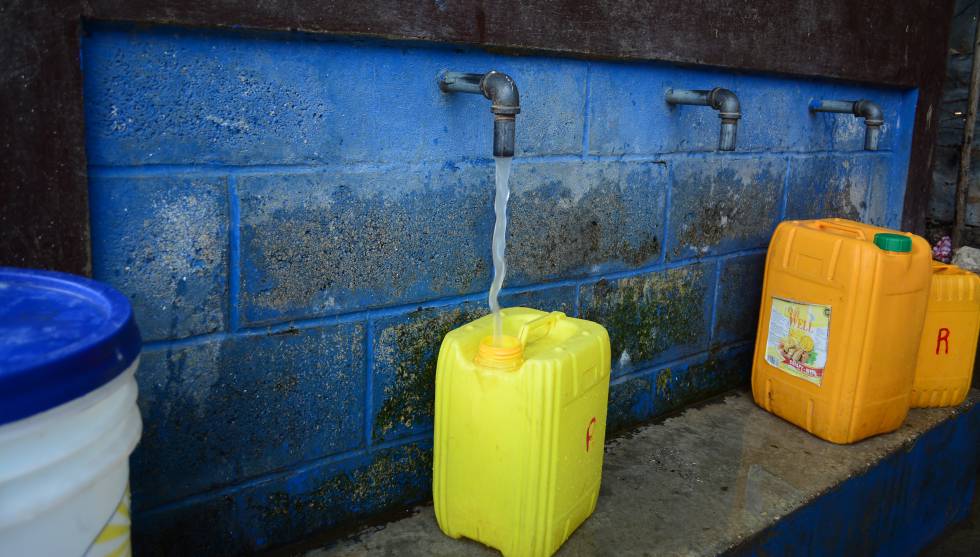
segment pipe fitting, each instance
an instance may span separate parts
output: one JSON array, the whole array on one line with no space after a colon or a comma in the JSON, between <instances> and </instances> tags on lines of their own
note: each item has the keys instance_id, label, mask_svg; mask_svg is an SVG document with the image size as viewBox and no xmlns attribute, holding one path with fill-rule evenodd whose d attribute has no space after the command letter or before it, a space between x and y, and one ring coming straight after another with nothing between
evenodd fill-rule
<instances>
[{"instance_id":1,"label":"pipe fitting","mask_svg":"<svg viewBox=\"0 0 980 557\"><path fill-rule=\"evenodd\" d=\"M719 118L726 119L737 120L741 118L740 109L740 103L734 92L724 88L714 88L708 94L708 101L710 106L719 112Z\"/></svg>"},{"instance_id":2,"label":"pipe fitting","mask_svg":"<svg viewBox=\"0 0 980 557\"><path fill-rule=\"evenodd\" d=\"M735 151L738 120L741 118L739 99L735 93L725 88L716 87L710 90L688 90L668 89L665 94L665 100L670 104L679 104L709 106L717 111L721 120L721 126L718 149L722 151Z\"/></svg>"},{"instance_id":3,"label":"pipe fitting","mask_svg":"<svg viewBox=\"0 0 980 557\"><path fill-rule=\"evenodd\" d=\"M445 71L439 77L438 83L441 90L446 93L454 92L479 93L491 101L490 109L494 116L493 149L493 157L512 157L514 153L516 130L516 116L520 111L519 91L515 82L509 75L492 70L484 74L453 72Z\"/></svg>"},{"instance_id":4,"label":"pipe fitting","mask_svg":"<svg viewBox=\"0 0 980 557\"><path fill-rule=\"evenodd\" d=\"M482 77L480 87L484 96L491 101L491 112L498 116L514 116L520 112L519 92L515 82L508 74L492 70Z\"/></svg>"},{"instance_id":5,"label":"pipe fitting","mask_svg":"<svg viewBox=\"0 0 980 557\"><path fill-rule=\"evenodd\" d=\"M864 149L870 151L878 150L881 131L884 121L884 113L878 104L869 100L863 99L856 101L815 100L810 103L810 111L815 112L850 113L857 117L864 118L866 128Z\"/></svg>"}]
</instances>

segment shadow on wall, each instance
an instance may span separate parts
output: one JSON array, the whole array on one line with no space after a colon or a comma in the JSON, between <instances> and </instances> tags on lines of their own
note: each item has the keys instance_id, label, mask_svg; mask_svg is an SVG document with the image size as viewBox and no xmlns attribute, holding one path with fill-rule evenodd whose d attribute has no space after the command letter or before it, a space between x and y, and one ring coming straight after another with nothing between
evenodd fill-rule
<instances>
[{"instance_id":1,"label":"shadow on wall","mask_svg":"<svg viewBox=\"0 0 980 557\"><path fill-rule=\"evenodd\" d=\"M486 312L492 207L491 115L478 95L443 95L435 85L440 70L501 70L514 77L522 91L507 251L511 262L503 303L581 315L606 325L612 335L615 380L610 395L610 427L624 428L746 381L764 256L770 233L781 219L835 214L886 225L899 223L916 92L641 63L600 62L543 57L510 57L457 47L270 34L233 33L91 25L84 42L86 116L95 275L131 296L146 343L138 378L146 433L133 459L134 536L138 554L231 554L282 544L349 520L429 497L434 363L444 333ZM666 105L664 89L717 87L737 92L742 111L736 152L717 153L718 115L702 107ZM887 114L879 152L864 152L864 125L851 115L811 114L810 100L875 98Z\"/></svg>"}]
</instances>

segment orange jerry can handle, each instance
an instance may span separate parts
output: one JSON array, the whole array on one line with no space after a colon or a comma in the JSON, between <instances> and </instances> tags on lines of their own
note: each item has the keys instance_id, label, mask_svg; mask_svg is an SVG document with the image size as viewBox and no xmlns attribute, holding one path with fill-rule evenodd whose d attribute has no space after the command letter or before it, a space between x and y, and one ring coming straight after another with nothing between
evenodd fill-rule
<instances>
[{"instance_id":1,"label":"orange jerry can handle","mask_svg":"<svg viewBox=\"0 0 980 557\"><path fill-rule=\"evenodd\" d=\"M860 240L865 240L866 238L864 233L861 229L834 222L822 220L820 220L813 223L814 227L825 231L829 231L853 237Z\"/></svg>"}]
</instances>

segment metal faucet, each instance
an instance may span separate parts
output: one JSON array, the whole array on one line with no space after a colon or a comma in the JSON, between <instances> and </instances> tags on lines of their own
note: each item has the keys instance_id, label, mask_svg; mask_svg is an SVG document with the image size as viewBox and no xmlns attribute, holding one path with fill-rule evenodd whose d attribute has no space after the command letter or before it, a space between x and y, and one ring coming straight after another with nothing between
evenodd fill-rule
<instances>
[{"instance_id":1,"label":"metal faucet","mask_svg":"<svg viewBox=\"0 0 980 557\"><path fill-rule=\"evenodd\" d=\"M735 146L738 120L741 118L739 101L735 93L727 89L717 87L710 90L700 90L666 89L665 98L669 104L696 105L709 106L718 111L721 119L721 128L718 149L722 151L735 151Z\"/></svg>"},{"instance_id":2,"label":"metal faucet","mask_svg":"<svg viewBox=\"0 0 980 557\"><path fill-rule=\"evenodd\" d=\"M484 74L453 72L447 71L440 74L438 83L441 90L446 93L452 92L479 93L491 101L491 111L494 115L493 157L510 157L514 156L516 115L520 112L519 92L514 80L506 74L493 70Z\"/></svg>"},{"instance_id":3,"label":"metal faucet","mask_svg":"<svg viewBox=\"0 0 980 557\"><path fill-rule=\"evenodd\" d=\"M883 122L883 112L878 104L869 100L848 101L830 100L812 100L809 106L810 112L821 112L848 113L865 119L866 128L864 149L870 151L877 151Z\"/></svg>"}]
</instances>

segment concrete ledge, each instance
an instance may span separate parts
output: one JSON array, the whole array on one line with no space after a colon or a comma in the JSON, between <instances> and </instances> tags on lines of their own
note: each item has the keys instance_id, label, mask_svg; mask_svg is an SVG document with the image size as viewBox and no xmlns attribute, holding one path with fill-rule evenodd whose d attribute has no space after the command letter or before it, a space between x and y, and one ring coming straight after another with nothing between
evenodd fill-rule
<instances>
[{"instance_id":1,"label":"concrete ledge","mask_svg":"<svg viewBox=\"0 0 980 557\"><path fill-rule=\"evenodd\" d=\"M607 443L602 491L596 512L560 549L560 556L625 555L713 555L726 552L741 555L800 554L913 555L952 523L965 517L974 493L980 441L980 391L973 390L965 403L958 408L913 410L901 430L850 446L839 446L824 442L756 407L747 392L736 392L658 423L643 426ZM326 547L310 550L306 557L369 555L431 556L490 556L499 554L475 542L450 539L439 532L431 506L417 507L410 516L383 526L366 527Z\"/></svg>"}]
</instances>

